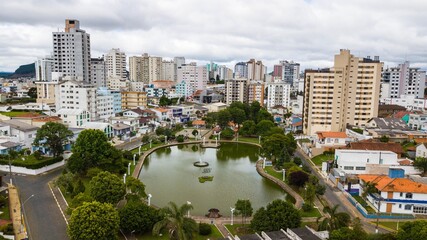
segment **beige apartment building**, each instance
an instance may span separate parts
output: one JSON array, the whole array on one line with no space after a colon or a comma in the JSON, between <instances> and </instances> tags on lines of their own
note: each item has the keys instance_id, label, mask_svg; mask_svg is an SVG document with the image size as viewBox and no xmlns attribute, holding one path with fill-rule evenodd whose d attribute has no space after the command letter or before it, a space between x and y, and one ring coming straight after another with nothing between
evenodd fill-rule
<instances>
[{"instance_id":1,"label":"beige apartment building","mask_svg":"<svg viewBox=\"0 0 427 240\"><path fill-rule=\"evenodd\" d=\"M303 133L309 135L313 135L320 131L345 131L347 125L358 126L363 127L370 118L377 117L380 91L381 72L383 63L379 61L379 57L369 58L371 57L362 58L351 55L349 50L340 50L340 54L335 55L334 66L328 69L310 70L305 70L304 106L303 104Z\"/></svg>"},{"instance_id":2,"label":"beige apartment building","mask_svg":"<svg viewBox=\"0 0 427 240\"><path fill-rule=\"evenodd\" d=\"M240 101L241 102L247 102L247 96L248 90L247 92L248 80L246 79L232 79L230 80L226 80L225 83L225 102L228 106L229 105L234 102Z\"/></svg>"},{"instance_id":3,"label":"beige apartment building","mask_svg":"<svg viewBox=\"0 0 427 240\"><path fill-rule=\"evenodd\" d=\"M154 81L161 80L162 66L162 57L157 57L149 56L146 52L141 56L134 56L129 58L129 70L130 80L136 82L144 82L144 84L150 84Z\"/></svg>"},{"instance_id":4,"label":"beige apartment building","mask_svg":"<svg viewBox=\"0 0 427 240\"><path fill-rule=\"evenodd\" d=\"M122 109L132 109L143 106L144 107L148 106L147 105L147 93L145 92L122 92Z\"/></svg>"},{"instance_id":5,"label":"beige apartment building","mask_svg":"<svg viewBox=\"0 0 427 240\"><path fill-rule=\"evenodd\" d=\"M255 101L259 102L261 106L264 106L264 100L265 86L264 82L258 81L253 81L248 84L248 103L250 104Z\"/></svg>"}]
</instances>

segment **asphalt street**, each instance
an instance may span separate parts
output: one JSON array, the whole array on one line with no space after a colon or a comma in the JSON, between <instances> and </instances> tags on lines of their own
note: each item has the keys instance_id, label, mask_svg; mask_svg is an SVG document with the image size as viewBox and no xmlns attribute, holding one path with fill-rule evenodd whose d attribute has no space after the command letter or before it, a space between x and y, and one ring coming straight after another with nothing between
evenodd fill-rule
<instances>
[{"instance_id":1,"label":"asphalt street","mask_svg":"<svg viewBox=\"0 0 427 240\"><path fill-rule=\"evenodd\" d=\"M337 195L337 194L341 194L341 191L336 188L331 187L330 185L326 183L324 177L309 163L304 155L297 151L293 154L297 157L301 158L304 164L310 167L311 170L314 175L318 178L320 183L326 186L326 190L324 196L332 205L332 206L339 205L338 210L339 212L343 212L347 213L351 216L355 217L355 211L357 211L357 209L353 207L349 208L344 204L342 204L341 200ZM366 221L365 219L361 219L361 223L363 224L365 230L370 233L375 233L375 226L367 222ZM379 228L379 232L382 233L387 233L390 231L384 230L386 229Z\"/></svg>"},{"instance_id":2,"label":"asphalt street","mask_svg":"<svg viewBox=\"0 0 427 240\"><path fill-rule=\"evenodd\" d=\"M69 238L66 232L67 226L65 221L49 188L48 183L50 181L61 173L63 169L58 169L46 174L35 176L26 176L12 175L13 184L17 186L21 199L21 203L25 202L24 206L25 218L26 219L28 236L30 240L67 240ZM9 182L9 176L4 178L4 182ZM33 193L34 197L28 199Z\"/></svg>"}]
</instances>

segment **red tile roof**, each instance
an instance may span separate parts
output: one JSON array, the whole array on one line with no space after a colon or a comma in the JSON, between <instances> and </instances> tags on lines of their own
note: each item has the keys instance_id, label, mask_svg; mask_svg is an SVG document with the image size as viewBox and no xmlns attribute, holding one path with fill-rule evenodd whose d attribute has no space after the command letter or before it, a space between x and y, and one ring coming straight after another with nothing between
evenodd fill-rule
<instances>
[{"instance_id":1,"label":"red tile roof","mask_svg":"<svg viewBox=\"0 0 427 240\"><path fill-rule=\"evenodd\" d=\"M402 147L399 143L387 143L379 142L365 141L361 141L359 142L354 142L350 143L350 149L357 150L367 150L386 151L391 151L397 154L401 154L404 153L404 149Z\"/></svg>"},{"instance_id":2,"label":"red tile roof","mask_svg":"<svg viewBox=\"0 0 427 240\"><path fill-rule=\"evenodd\" d=\"M385 175L370 175L362 174L364 175L359 175L359 179L363 180L365 182L369 182L376 183L376 187L379 191L384 192L401 192L418 193L422 193L427 194L427 184L412 181L412 180L404 178L391 178Z\"/></svg>"},{"instance_id":3,"label":"red tile roof","mask_svg":"<svg viewBox=\"0 0 427 240\"><path fill-rule=\"evenodd\" d=\"M347 134L344 132L317 132L318 136L320 139L329 138L347 138Z\"/></svg>"}]
</instances>

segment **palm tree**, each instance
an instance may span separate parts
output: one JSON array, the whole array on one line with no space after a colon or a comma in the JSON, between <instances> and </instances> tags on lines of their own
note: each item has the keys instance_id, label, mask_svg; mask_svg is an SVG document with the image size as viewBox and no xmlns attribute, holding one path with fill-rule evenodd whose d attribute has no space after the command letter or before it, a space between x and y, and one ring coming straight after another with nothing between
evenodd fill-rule
<instances>
[{"instance_id":1,"label":"palm tree","mask_svg":"<svg viewBox=\"0 0 427 240\"><path fill-rule=\"evenodd\" d=\"M331 208L327 206L322 210L327 214L326 218L325 216L321 222L318 221L322 218L320 216L317 220L318 228L319 231L329 230L327 231L332 231L338 229L342 227L347 227L350 221L351 217L346 213L342 212L338 212L338 208L339 206L338 204Z\"/></svg>"},{"instance_id":2,"label":"palm tree","mask_svg":"<svg viewBox=\"0 0 427 240\"><path fill-rule=\"evenodd\" d=\"M173 202L169 202L169 206L165 207L161 210L164 214L164 218L160 221L155 224L152 231L154 236L158 236L161 231L166 228L169 229L170 239L185 240L191 240L193 237L193 233L198 230L197 223L192 219L185 216L189 210L193 209L192 205L188 204L183 204L180 208Z\"/></svg>"},{"instance_id":3,"label":"palm tree","mask_svg":"<svg viewBox=\"0 0 427 240\"><path fill-rule=\"evenodd\" d=\"M367 194L377 193L378 191L376 187L377 183L374 183L370 181L369 181L365 183L363 187L363 191L362 196L365 200L367 196L369 195Z\"/></svg>"}]
</instances>

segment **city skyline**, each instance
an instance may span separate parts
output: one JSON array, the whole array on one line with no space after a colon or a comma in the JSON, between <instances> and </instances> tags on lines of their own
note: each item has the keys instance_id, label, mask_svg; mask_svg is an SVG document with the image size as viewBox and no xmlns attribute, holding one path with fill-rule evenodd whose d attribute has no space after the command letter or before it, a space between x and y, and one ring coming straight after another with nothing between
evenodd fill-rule
<instances>
[{"instance_id":1,"label":"city skyline","mask_svg":"<svg viewBox=\"0 0 427 240\"><path fill-rule=\"evenodd\" d=\"M427 36L427 30L423 23L423 9L427 9L427 3L420 1L403 2L399 1L358 1L344 2L320 0L304 1L271 1L267 3L256 1L229 1L203 2L189 0L185 1L119 1L63 2L46 0L35 3L31 1L4 1L0 27L0 71L13 71L20 65L34 62L38 58L52 53L52 32L63 31L64 20L68 18L80 20L81 28L91 35L91 57L99 57L106 54L111 48L120 48L128 56L141 56L144 52L170 60L175 56L185 56L188 62L193 61L203 64L212 61L233 68L235 63L253 58L260 60L268 67L268 72L273 71L273 65L282 60L292 60L301 63L301 70L307 68L330 67L334 64L331 56L341 49L350 49L357 56L379 56L385 67L394 66L405 61L411 61L411 66L427 69L427 52L422 50Z\"/></svg>"}]
</instances>

